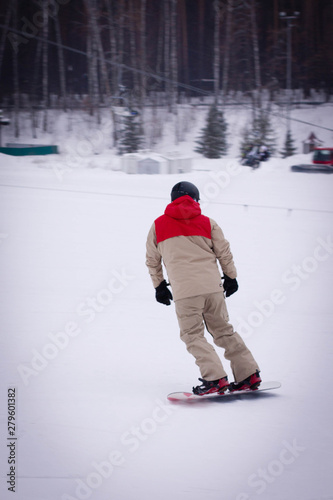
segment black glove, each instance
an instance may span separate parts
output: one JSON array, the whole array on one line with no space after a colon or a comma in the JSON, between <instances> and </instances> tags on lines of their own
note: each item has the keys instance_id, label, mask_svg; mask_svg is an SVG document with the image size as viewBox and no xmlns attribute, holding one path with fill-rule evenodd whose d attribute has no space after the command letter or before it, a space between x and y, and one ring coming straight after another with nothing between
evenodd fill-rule
<instances>
[{"instance_id":1,"label":"black glove","mask_svg":"<svg viewBox=\"0 0 333 500\"><path fill-rule=\"evenodd\" d=\"M167 284L165 280L163 280L158 287L155 288L156 292L155 295L157 302L167 305L170 305L170 300L174 300L172 294L168 288L167 289Z\"/></svg>"},{"instance_id":2,"label":"black glove","mask_svg":"<svg viewBox=\"0 0 333 500\"><path fill-rule=\"evenodd\" d=\"M223 286L226 293L226 297L228 297L234 293L238 290L238 283L236 279L233 279L229 277L226 275L224 275L223 278L224 279Z\"/></svg>"}]
</instances>

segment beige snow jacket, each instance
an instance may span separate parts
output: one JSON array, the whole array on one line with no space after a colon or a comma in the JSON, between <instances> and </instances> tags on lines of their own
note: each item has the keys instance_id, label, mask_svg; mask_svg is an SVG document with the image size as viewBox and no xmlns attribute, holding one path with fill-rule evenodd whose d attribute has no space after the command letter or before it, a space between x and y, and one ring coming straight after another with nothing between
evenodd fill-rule
<instances>
[{"instance_id":1,"label":"beige snow jacket","mask_svg":"<svg viewBox=\"0 0 333 500\"><path fill-rule=\"evenodd\" d=\"M174 300L210 293L218 292L222 290L221 274L217 262L219 262L223 272L231 278L236 278L237 274L229 244L225 238L221 229L215 221L201 214L200 205L191 198L186 195L177 199L166 207L165 214L155 220L148 234L146 246L146 263L155 289L164 279L162 263L164 264L172 289Z\"/></svg>"}]
</instances>

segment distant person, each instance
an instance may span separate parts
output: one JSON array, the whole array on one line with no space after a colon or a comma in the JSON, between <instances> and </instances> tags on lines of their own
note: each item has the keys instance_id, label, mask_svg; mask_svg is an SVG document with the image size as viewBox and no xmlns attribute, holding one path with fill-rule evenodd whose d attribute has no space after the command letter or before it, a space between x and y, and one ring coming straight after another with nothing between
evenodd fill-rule
<instances>
[{"instance_id":1,"label":"distant person","mask_svg":"<svg viewBox=\"0 0 333 500\"><path fill-rule=\"evenodd\" d=\"M179 182L171 190L171 203L167 205L164 214L155 220L149 232L146 247L146 262L155 290L156 301L169 306L174 295L176 313L180 328L180 336L185 343L188 351L193 355L200 370L202 384L193 388L194 394L201 395L229 390L256 389L261 381L258 365L242 339L229 322L223 289L228 297L237 291L238 285L236 278L237 274L228 242L224 237L221 229L215 221L201 214L199 202L199 192L196 186L189 182ZM205 327L212 336L215 344L225 350L224 357L229 360L235 381L230 384L220 359L212 345L204 337ZM163 275L162 261L165 266L172 289L173 296ZM224 274L222 286L218 261Z\"/></svg>"},{"instance_id":2,"label":"distant person","mask_svg":"<svg viewBox=\"0 0 333 500\"><path fill-rule=\"evenodd\" d=\"M263 145L261 145L259 149L259 153L260 161L264 161L268 160L269 156L269 152L267 146Z\"/></svg>"},{"instance_id":3,"label":"distant person","mask_svg":"<svg viewBox=\"0 0 333 500\"><path fill-rule=\"evenodd\" d=\"M246 151L245 156L242 160L242 164L248 166L250 166L254 168L258 168L260 164L260 157L259 148L256 144Z\"/></svg>"}]
</instances>

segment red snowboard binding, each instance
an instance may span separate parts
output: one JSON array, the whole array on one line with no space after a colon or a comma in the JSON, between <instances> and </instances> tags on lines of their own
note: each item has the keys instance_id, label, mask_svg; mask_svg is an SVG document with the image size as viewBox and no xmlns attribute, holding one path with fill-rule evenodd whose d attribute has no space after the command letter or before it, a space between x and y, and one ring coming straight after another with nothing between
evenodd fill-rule
<instances>
[{"instance_id":1,"label":"red snowboard binding","mask_svg":"<svg viewBox=\"0 0 333 500\"><path fill-rule=\"evenodd\" d=\"M256 372L244 380L238 383L236 382L232 382L229 386L229 391L231 392L247 390L256 390L259 386L261 382L260 373L261 372L257 371Z\"/></svg>"}]
</instances>

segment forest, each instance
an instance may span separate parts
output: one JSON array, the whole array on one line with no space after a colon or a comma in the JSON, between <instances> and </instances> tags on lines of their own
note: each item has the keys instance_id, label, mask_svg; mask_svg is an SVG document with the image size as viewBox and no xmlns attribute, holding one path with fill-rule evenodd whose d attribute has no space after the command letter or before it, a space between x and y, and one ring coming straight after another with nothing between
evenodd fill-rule
<instances>
[{"instance_id":1,"label":"forest","mask_svg":"<svg viewBox=\"0 0 333 500\"><path fill-rule=\"evenodd\" d=\"M287 88L302 89L307 97L312 88L323 90L328 99L332 92L333 44L333 0L6 0L1 2L0 13L1 36L0 45L0 103L3 108L46 107L73 107L85 104L94 108L116 102L122 106L124 92L133 105L142 108L148 96L154 93L164 94L170 107L181 95L198 96L212 93L223 103L230 91L246 93L267 89L274 100L274 92Z\"/></svg>"}]
</instances>

